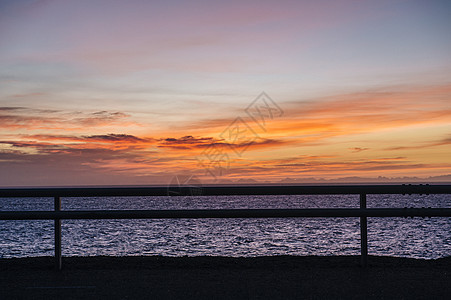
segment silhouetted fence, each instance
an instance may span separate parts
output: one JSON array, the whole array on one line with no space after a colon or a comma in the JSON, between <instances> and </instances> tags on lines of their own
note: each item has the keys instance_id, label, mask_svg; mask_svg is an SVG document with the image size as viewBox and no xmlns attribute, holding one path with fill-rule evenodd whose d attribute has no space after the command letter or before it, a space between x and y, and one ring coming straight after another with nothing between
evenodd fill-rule
<instances>
[{"instance_id":1,"label":"silhouetted fence","mask_svg":"<svg viewBox=\"0 0 451 300\"><path fill-rule=\"evenodd\" d=\"M328 208L302 209L231 209L161 210L61 210L61 197L97 197L120 196L168 196L168 187L92 188L22 188L0 189L0 197L54 197L54 211L0 211L0 220L54 220L55 259L57 268L61 269L62 264L61 245L61 219L164 219L187 218L254 218L333 217L360 217L361 247L361 258L362 266L366 266L368 253L367 234L367 217L451 217L451 208L366 208L366 194L451 194L451 185L317 185L315 186L206 186L201 188L202 196L233 195L324 195L353 194L360 195L360 208L340 208L332 209ZM177 188L177 195L192 195L192 187L183 186Z\"/></svg>"}]
</instances>

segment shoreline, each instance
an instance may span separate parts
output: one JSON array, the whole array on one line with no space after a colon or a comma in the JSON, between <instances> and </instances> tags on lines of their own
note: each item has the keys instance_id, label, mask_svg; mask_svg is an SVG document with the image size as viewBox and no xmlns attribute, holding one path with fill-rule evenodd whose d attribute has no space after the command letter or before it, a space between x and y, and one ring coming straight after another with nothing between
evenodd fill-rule
<instances>
[{"instance_id":1,"label":"shoreline","mask_svg":"<svg viewBox=\"0 0 451 300\"><path fill-rule=\"evenodd\" d=\"M72 268L77 266L101 268L105 267L110 268L120 267L126 264L131 268L146 268L164 264L175 266L179 264L196 266L198 263L214 265L218 263L223 264L239 264L243 266L258 266L263 267L262 263L275 262L279 263L288 262L293 262L307 264L313 263L321 265L333 263L327 267L335 267L342 266L345 262L352 266L360 266L360 255L342 255L338 256L330 255L311 255L307 256L287 255L255 256L248 257L214 256L164 256L148 255L114 256L101 255L97 256L63 256L63 265L67 265L67 268ZM422 266L428 266L451 265L451 255L434 259L391 256L379 256L369 255L369 266L376 267L384 265L397 265L395 264ZM20 257L0 258L0 266L14 267L15 266L53 268L54 260L54 256L33 256L31 257Z\"/></svg>"},{"instance_id":2,"label":"shoreline","mask_svg":"<svg viewBox=\"0 0 451 300\"><path fill-rule=\"evenodd\" d=\"M63 271L54 270L54 257L0 258L0 298L5 299L27 298L66 299L108 298L113 299L135 298L176 299L282 299L315 298L324 299L336 298L359 299L402 298L417 299L426 298L445 299L451 297L451 256L432 260L381 256L369 256L367 269L360 267L360 256L289 256L243 257L217 257L209 256L187 257L141 256L110 257L106 256L91 256L87 257L63 257Z\"/></svg>"}]
</instances>

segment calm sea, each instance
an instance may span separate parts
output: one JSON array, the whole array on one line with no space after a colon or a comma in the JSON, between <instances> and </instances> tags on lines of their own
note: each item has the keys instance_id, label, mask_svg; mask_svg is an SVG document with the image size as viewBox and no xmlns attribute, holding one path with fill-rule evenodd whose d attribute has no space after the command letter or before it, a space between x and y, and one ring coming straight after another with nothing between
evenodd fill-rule
<instances>
[{"instance_id":1,"label":"calm sea","mask_svg":"<svg viewBox=\"0 0 451 300\"><path fill-rule=\"evenodd\" d=\"M358 218L288 218L284 219L218 219L134 220L62 220L63 256L82 256L105 255L115 256L134 255L191 256L207 255L212 256L320 255L359 255L360 247ZM187 209L282 208L350 208L359 206L358 195L341 195L337 196L228 196L206 197L136 197L62 198L63 210L124 209ZM369 254L432 259L451 255L451 218L368 218ZM53 256L53 221L0 221L0 258L39 256ZM450 195L399 196L395 195L368 195L368 207L451 207ZM53 198L0 198L0 210L53 210Z\"/></svg>"}]
</instances>

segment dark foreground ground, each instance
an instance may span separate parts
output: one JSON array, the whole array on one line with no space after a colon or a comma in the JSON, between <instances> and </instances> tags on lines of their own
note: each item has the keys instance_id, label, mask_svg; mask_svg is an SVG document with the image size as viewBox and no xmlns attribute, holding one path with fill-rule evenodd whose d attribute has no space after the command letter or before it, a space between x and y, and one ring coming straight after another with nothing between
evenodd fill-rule
<instances>
[{"instance_id":1,"label":"dark foreground ground","mask_svg":"<svg viewBox=\"0 0 451 300\"><path fill-rule=\"evenodd\" d=\"M53 260L49 257L38 258L0 259L0 299L335 299L451 299L451 257L435 260L421 260L386 257L369 257L369 267L365 269L359 266L359 257L304 257L281 256L277 257L242 258L207 257L181 258L155 257L71 257L63 258L63 271L53 270Z\"/></svg>"}]
</instances>

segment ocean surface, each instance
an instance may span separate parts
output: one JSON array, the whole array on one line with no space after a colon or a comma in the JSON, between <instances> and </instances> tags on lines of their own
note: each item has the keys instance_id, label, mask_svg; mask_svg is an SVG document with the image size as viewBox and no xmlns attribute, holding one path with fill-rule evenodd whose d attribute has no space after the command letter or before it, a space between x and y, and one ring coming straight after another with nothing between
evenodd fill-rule
<instances>
[{"instance_id":1,"label":"ocean surface","mask_svg":"<svg viewBox=\"0 0 451 300\"><path fill-rule=\"evenodd\" d=\"M187 256L224 256L243 257L277 255L358 255L360 250L360 239L359 218L282 218L278 219L199 219L147 220L62 220L62 251L64 256L83 256L106 255L113 256L136 255ZM297 196L227 196L205 197L118 197L62 198L62 210L133 209L220 209L265 208L359 208L359 195ZM451 218L368 218L369 255L377 255L432 259L451 255ZM40 256L50 256L54 255L53 240L53 221L0 221L0 258ZM367 206L372 208L393 207L451 207L451 195L368 195ZM0 211L29 210L53 210L53 198L0 198Z\"/></svg>"}]
</instances>

